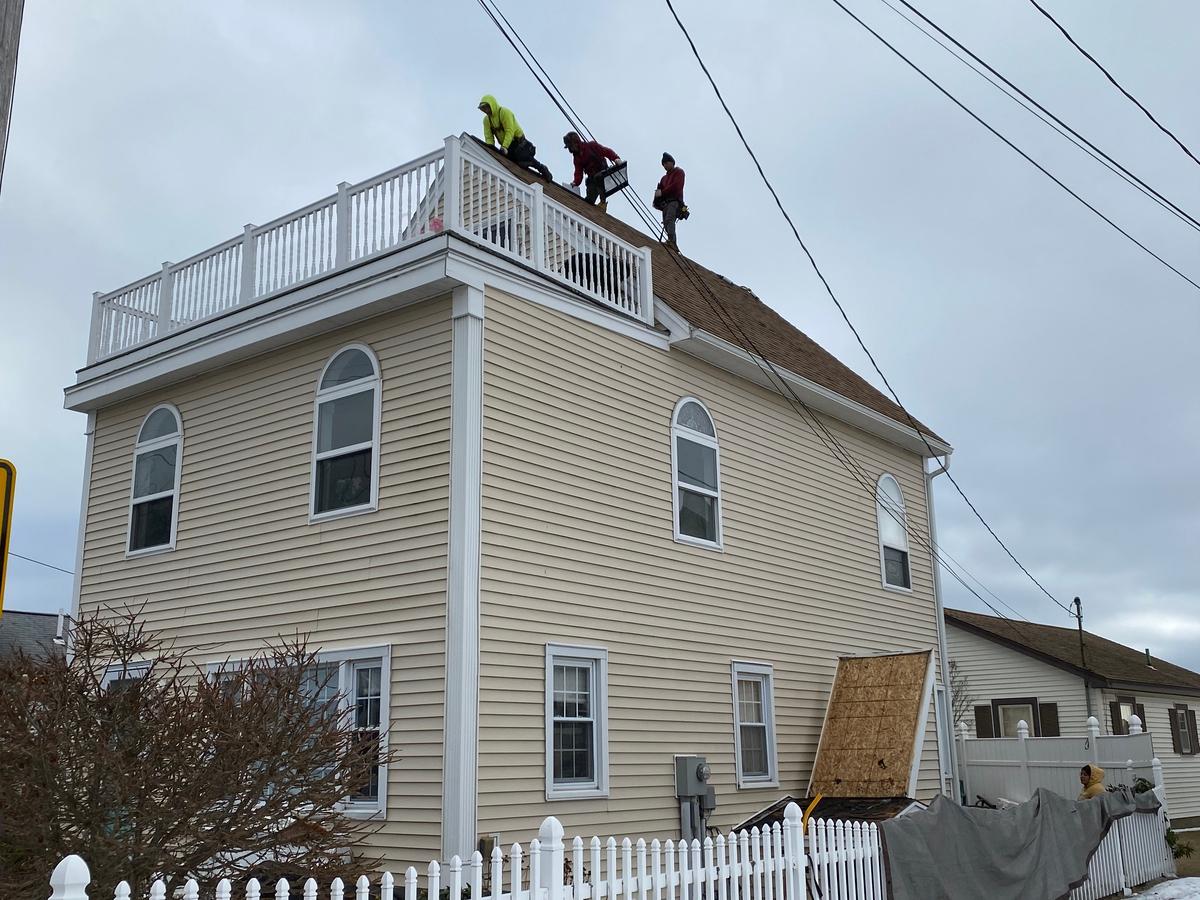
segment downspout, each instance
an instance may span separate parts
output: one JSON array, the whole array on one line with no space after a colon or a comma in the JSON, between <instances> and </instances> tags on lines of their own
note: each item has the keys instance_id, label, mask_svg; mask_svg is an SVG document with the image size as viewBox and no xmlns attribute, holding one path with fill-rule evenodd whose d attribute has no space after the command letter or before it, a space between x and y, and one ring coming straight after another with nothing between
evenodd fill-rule
<instances>
[{"instance_id":1,"label":"downspout","mask_svg":"<svg viewBox=\"0 0 1200 900\"><path fill-rule=\"evenodd\" d=\"M954 699L952 695L940 570L936 552L931 548L938 644L939 666L947 708L946 722L942 723L942 727L948 730L945 743L950 749L950 769L953 785L953 800L960 803L959 770L953 720ZM947 453L938 469L925 473L925 488L928 520L932 547L938 547L935 509L933 499L932 483L934 478L948 471L950 457Z\"/></svg>"}]
</instances>

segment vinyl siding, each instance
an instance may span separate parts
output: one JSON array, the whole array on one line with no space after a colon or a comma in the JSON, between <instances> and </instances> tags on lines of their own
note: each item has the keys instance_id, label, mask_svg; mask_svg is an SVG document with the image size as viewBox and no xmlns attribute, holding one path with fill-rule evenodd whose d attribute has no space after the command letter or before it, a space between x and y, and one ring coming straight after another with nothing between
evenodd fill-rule
<instances>
[{"instance_id":1,"label":"vinyl siding","mask_svg":"<svg viewBox=\"0 0 1200 900\"><path fill-rule=\"evenodd\" d=\"M787 793L805 792L837 655L932 647L937 639L929 555L913 546L911 595L882 589L872 486L883 470L899 478L912 525L925 532L927 520L921 459L862 432L826 421L870 472L868 489L853 481L781 397L675 350L661 351L554 311L488 291L485 334L479 794L479 832L500 834L503 843L528 839L549 812L562 819L568 833L678 836L673 755L707 755L719 804L711 823L727 828ZM545 800L544 659L547 641L608 648L610 796L594 800ZM704 400L715 421L720 441L724 526L722 553L673 541L670 418L676 402L687 394ZM731 660L773 663L780 788L738 790L735 785ZM928 801L938 790L937 741L931 712L917 794Z\"/></svg>"},{"instance_id":2,"label":"vinyl siding","mask_svg":"<svg viewBox=\"0 0 1200 900\"><path fill-rule=\"evenodd\" d=\"M968 693L972 700L971 706L990 704L993 699L1035 697L1041 702L1058 703L1060 731L1062 735L1087 735L1087 706L1082 679L1074 674L948 623L947 628L948 654L966 676ZM966 711L966 721L971 734L976 736L973 709ZM1099 691L1093 689L1094 713L1100 717Z\"/></svg>"},{"instance_id":3,"label":"vinyl siding","mask_svg":"<svg viewBox=\"0 0 1200 900\"><path fill-rule=\"evenodd\" d=\"M83 562L82 610L143 605L146 623L203 662L244 655L277 636L308 633L311 645L326 649L392 645L391 724L400 759L390 767L388 821L373 841L397 864L436 857L440 846L450 395L450 302L443 298L365 321L101 410L98 415ZM350 342L367 343L380 359L382 378L379 509L374 513L308 524L314 395L318 376L333 352ZM125 559L132 451L143 416L160 402L175 403L181 414L184 432L177 543L172 553Z\"/></svg>"},{"instance_id":4,"label":"vinyl siding","mask_svg":"<svg viewBox=\"0 0 1200 900\"><path fill-rule=\"evenodd\" d=\"M1174 752L1168 712L1176 704L1185 704L1200 717L1200 696L1105 689L1103 693L1103 706L1097 715L1101 720L1103 733L1112 733L1109 704L1121 696L1132 696L1145 708L1146 720L1144 727L1151 733L1155 755L1162 761L1169 813L1173 819L1200 817L1200 755L1183 756Z\"/></svg>"}]
</instances>

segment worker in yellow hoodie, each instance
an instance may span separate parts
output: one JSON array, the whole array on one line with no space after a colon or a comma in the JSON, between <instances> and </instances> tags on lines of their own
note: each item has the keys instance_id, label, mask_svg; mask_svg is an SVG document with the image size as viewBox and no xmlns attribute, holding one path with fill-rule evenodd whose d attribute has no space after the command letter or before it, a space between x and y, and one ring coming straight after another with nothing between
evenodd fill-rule
<instances>
[{"instance_id":1,"label":"worker in yellow hoodie","mask_svg":"<svg viewBox=\"0 0 1200 900\"><path fill-rule=\"evenodd\" d=\"M1082 800L1092 799L1105 793L1104 779L1105 773L1103 768L1095 765L1084 765L1080 771L1080 781L1083 788L1077 799Z\"/></svg>"},{"instance_id":2,"label":"worker in yellow hoodie","mask_svg":"<svg viewBox=\"0 0 1200 900\"><path fill-rule=\"evenodd\" d=\"M512 111L500 105L492 94L482 96L478 107L484 114L483 125L484 141L490 145L497 144L501 152L519 166L537 172L547 183L553 180L549 169L535 158L536 146L526 138Z\"/></svg>"}]
</instances>

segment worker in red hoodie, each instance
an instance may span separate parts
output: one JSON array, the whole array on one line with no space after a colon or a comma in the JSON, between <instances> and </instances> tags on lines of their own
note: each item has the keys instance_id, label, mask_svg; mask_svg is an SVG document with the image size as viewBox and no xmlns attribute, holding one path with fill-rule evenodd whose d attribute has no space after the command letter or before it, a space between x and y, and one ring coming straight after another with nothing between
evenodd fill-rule
<instances>
[{"instance_id":1,"label":"worker in red hoodie","mask_svg":"<svg viewBox=\"0 0 1200 900\"><path fill-rule=\"evenodd\" d=\"M596 141L583 141L577 132L572 131L563 136L564 148L570 152L574 161L574 178L571 187L578 187L586 175L586 202L590 204L600 202L601 210L605 210L607 204L600 199L603 192L603 172L608 168L606 160L616 163L620 161L618 155L611 149L600 144Z\"/></svg>"},{"instance_id":2,"label":"worker in red hoodie","mask_svg":"<svg viewBox=\"0 0 1200 900\"><path fill-rule=\"evenodd\" d=\"M653 206L662 212L662 220L667 239L665 243L668 248L678 251L676 239L676 219L686 218L688 214L683 195L685 178L685 172L676 165L673 156L664 151L661 160L665 173L658 184L654 197Z\"/></svg>"}]
</instances>

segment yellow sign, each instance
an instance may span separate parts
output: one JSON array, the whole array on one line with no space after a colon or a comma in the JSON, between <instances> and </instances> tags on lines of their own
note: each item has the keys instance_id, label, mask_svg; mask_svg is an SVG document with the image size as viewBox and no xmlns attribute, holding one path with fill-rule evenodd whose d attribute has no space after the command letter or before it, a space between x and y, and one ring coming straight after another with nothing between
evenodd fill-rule
<instances>
[{"instance_id":1,"label":"yellow sign","mask_svg":"<svg viewBox=\"0 0 1200 900\"><path fill-rule=\"evenodd\" d=\"M15 465L6 460L0 458L0 616L3 611L4 588L7 569L16 475Z\"/></svg>"}]
</instances>

